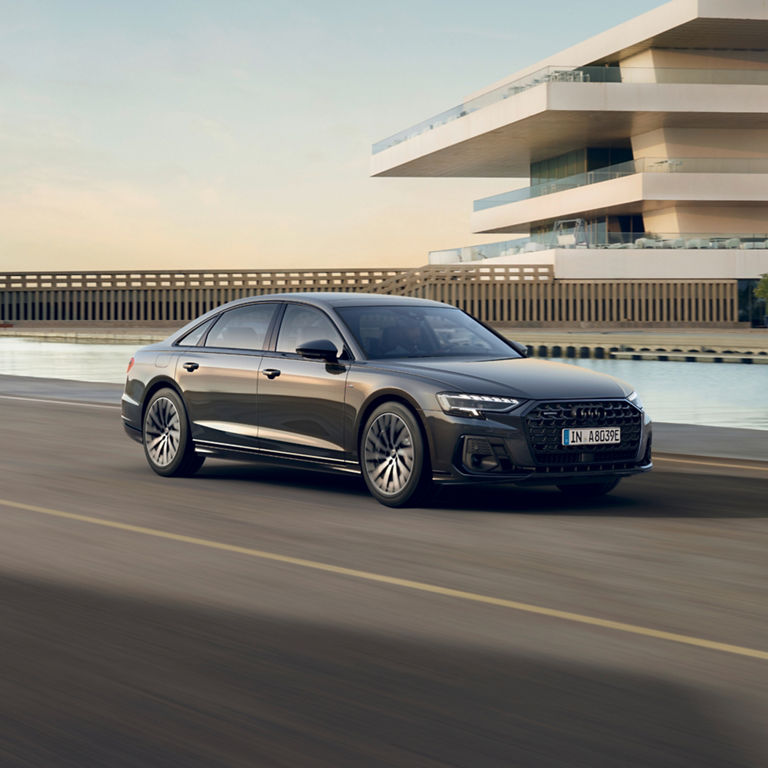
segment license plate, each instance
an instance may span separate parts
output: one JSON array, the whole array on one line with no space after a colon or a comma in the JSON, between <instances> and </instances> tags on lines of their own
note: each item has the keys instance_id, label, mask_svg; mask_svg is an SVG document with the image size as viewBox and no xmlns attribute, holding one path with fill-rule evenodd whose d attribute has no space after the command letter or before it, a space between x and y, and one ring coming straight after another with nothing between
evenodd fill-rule
<instances>
[{"instance_id":1,"label":"license plate","mask_svg":"<svg viewBox=\"0 0 768 768\"><path fill-rule=\"evenodd\" d=\"M577 429L567 428L562 430L562 446L581 445L589 445L612 444L619 443L621 439L620 428L587 428Z\"/></svg>"}]
</instances>

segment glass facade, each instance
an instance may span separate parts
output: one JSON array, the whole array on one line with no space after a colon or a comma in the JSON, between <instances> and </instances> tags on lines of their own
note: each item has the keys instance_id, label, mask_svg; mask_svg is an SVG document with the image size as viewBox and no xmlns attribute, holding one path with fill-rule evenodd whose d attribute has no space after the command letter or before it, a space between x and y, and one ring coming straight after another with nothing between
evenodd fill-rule
<instances>
[{"instance_id":1,"label":"glass facade","mask_svg":"<svg viewBox=\"0 0 768 768\"><path fill-rule=\"evenodd\" d=\"M738 304L739 322L746 322L750 323L752 327L768 327L768 302L764 299L758 299L754 294L754 290L759 281L756 279L749 280L743 279L737 281L738 289Z\"/></svg>"},{"instance_id":2,"label":"glass facade","mask_svg":"<svg viewBox=\"0 0 768 768\"><path fill-rule=\"evenodd\" d=\"M552 158L530 163L531 186L544 183L551 180L572 176L586 172L586 149L578 149Z\"/></svg>"},{"instance_id":3,"label":"glass facade","mask_svg":"<svg viewBox=\"0 0 768 768\"><path fill-rule=\"evenodd\" d=\"M631 147L627 145L622 147L600 147L584 148L572 151L559 156L530 163L531 186L588 172L633 160Z\"/></svg>"},{"instance_id":4,"label":"glass facade","mask_svg":"<svg viewBox=\"0 0 768 768\"><path fill-rule=\"evenodd\" d=\"M589 245L625 242L627 234L642 233L644 229L641 215L629 216L609 216L563 220L553 220L531 227L531 238L537 241L550 244ZM530 163L531 186L542 185L555 180L571 177L633 160L631 146L614 147L589 147L576 150L551 158Z\"/></svg>"},{"instance_id":5,"label":"glass facade","mask_svg":"<svg viewBox=\"0 0 768 768\"><path fill-rule=\"evenodd\" d=\"M644 234L643 216L639 215L606 216L589 218L557 219L535 225L531 227L531 238L538 242L554 245L599 246L633 242L635 238Z\"/></svg>"}]
</instances>

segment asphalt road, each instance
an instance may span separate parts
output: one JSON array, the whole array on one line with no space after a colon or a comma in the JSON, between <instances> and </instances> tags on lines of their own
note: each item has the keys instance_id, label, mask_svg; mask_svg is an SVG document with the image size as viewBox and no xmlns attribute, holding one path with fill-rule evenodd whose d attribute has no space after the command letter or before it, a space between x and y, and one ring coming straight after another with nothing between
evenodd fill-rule
<instances>
[{"instance_id":1,"label":"asphalt road","mask_svg":"<svg viewBox=\"0 0 768 768\"><path fill-rule=\"evenodd\" d=\"M768 536L767 471L744 464L661 462L652 474L627 480L611 496L593 507L573 506L557 491L470 490L444 492L430 508L392 511L373 502L358 479L210 461L196 478L164 480L149 471L139 447L122 435L117 407L84 403L66 405L1 397L0 410L0 766L10 766L356 766L692 766L767 766L768 762Z\"/></svg>"}]
</instances>

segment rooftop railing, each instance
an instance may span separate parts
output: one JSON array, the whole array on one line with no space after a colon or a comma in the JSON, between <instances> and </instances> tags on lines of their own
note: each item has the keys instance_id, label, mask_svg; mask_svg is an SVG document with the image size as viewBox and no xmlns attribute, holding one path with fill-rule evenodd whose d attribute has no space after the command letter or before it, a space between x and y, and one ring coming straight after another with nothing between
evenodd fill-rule
<instances>
[{"instance_id":1,"label":"rooftop railing","mask_svg":"<svg viewBox=\"0 0 768 768\"><path fill-rule=\"evenodd\" d=\"M641 158L558 179L554 179L527 187L479 199L474 202L474 212L528 199L641 173L768 173L768 158Z\"/></svg>"},{"instance_id":2,"label":"rooftop railing","mask_svg":"<svg viewBox=\"0 0 768 768\"><path fill-rule=\"evenodd\" d=\"M589 66L576 68L559 66L548 66L527 75L506 83L477 97L416 124L374 144L371 153L376 154L403 142L505 99L541 85L552 83L584 84L589 83L639 83L684 84L759 85L768 85L768 70L621 67L615 66Z\"/></svg>"},{"instance_id":3,"label":"rooftop railing","mask_svg":"<svg viewBox=\"0 0 768 768\"><path fill-rule=\"evenodd\" d=\"M544 234L504 241L429 252L429 263L444 263L467 262L532 253L555 248L594 249L707 249L768 250L768 233L736 233L732 234L694 233L631 233L613 232L598 235L582 229Z\"/></svg>"}]
</instances>

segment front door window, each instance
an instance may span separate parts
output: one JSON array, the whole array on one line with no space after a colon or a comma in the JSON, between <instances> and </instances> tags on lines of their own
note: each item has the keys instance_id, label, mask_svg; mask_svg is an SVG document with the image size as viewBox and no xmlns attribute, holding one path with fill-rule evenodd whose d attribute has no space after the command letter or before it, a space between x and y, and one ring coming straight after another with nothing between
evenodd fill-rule
<instances>
[{"instance_id":1,"label":"front door window","mask_svg":"<svg viewBox=\"0 0 768 768\"><path fill-rule=\"evenodd\" d=\"M309 342L325 339L332 341L337 347L337 352L341 355L343 348L343 341L329 318L321 311L313 307L289 304L286 308L282 321L276 348L276 352L295 354L297 348Z\"/></svg>"}]
</instances>

